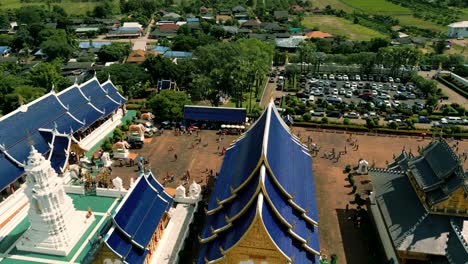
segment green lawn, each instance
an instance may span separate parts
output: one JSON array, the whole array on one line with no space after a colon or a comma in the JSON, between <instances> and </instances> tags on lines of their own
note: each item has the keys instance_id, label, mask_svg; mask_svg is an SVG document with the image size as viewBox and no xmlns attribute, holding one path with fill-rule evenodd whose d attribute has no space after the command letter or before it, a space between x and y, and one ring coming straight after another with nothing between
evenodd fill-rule
<instances>
[{"instance_id":1,"label":"green lawn","mask_svg":"<svg viewBox=\"0 0 468 264\"><path fill-rule=\"evenodd\" d=\"M368 13L378 14L399 15L412 14L412 11L409 9L392 3L385 0L341 0L342 2L351 6L360 11Z\"/></svg>"},{"instance_id":2,"label":"green lawn","mask_svg":"<svg viewBox=\"0 0 468 264\"><path fill-rule=\"evenodd\" d=\"M63 7L67 13L72 15L79 14L84 14L88 11L92 11L99 2L78 2L71 0L62 0L61 3L53 3L53 5L58 5ZM19 0L0 0L0 9L11 9L20 8L21 6L34 5L45 5L44 3L39 1L32 3L23 3ZM116 10L120 9L118 7L119 1L113 0L114 4L114 9Z\"/></svg>"},{"instance_id":3,"label":"green lawn","mask_svg":"<svg viewBox=\"0 0 468 264\"><path fill-rule=\"evenodd\" d=\"M340 10L340 9L346 12L351 12L355 9L353 7L346 3L340 0L313 0L312 4L313 4L314 7L318 7L322 9L329 5L334 9Z\"/></svg>"},{"instance_id":4,"label":"green lawn","mask_svg":"<svg viewBox=\"0 0 468 264\"><path fill-rule=\"evenodd\" d=\"M416 26L420 28L433 30L440 31L445 31L446 27L435 23L417 18L411 15L396 15L395 17L399 19L401 25L407 25Z\"/></svg>"},{"instance_id":5,"label":"green lawn","mask_svg":"<svg viewBox=\"0 0 468 264\"><path fill-rule=\"evenodd\" d=\"M352 40L369 40L378 37L385 38L386 36L378 32L366 27L360 25L354 24L352 22L345 19L332 16L312 16L310 17L306 17L303 22L304 26L308 28L318 27L322 31L329 33L333 35L342 35L347 37Z\"/></svg>"}]
</instances>

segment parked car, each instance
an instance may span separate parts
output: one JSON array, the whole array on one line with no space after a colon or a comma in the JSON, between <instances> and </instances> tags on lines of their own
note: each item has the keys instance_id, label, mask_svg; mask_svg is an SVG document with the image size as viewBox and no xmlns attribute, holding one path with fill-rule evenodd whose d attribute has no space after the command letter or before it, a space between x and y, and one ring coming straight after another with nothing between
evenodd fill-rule
<instances>
[{"instance_id":1,"label":"parked car","mask_svg":"<svg viewBox=\"0 0 468 264\"><path fill-rule=\"evenodd\" d=\"M418 118L418 122L421 123L431 123L431 119L427 118L424 116L419 116Z\"/></svg>"},{"instance_id":2,"label":"parked car","mask_svg":"<svg viewBox=\"0 0 468 264\"><path fill-rule=\"evenodd\" d=\"M355 81L360 81L361 79L359 75L356 75L355 79L357 80Z\"/></svg>"},{"instance_id":3,"label":"parked car","mask_svg":"<svg viewBox=\"0 0 468 264\"><path fill-rule=\"evenodd\" d=\"M352 91L348 91L347 93L346 91L345 97L347 98L351 98L353 94Z\"/></svg>"},{"instance_id":4,"label":"parked car","mask_svg":"<svg viewBox=\"0 0 468 264\"><path fill-rule=\"evenodd\" d=\"M342 116L341 112L337 111L332 111L327 113L327 117L341 118L340 117Z\"/></svg>"},{"instance_id":5,"label":"parked car","mask_svg":"<svg viewBox=\"0 0 468 264\"><path fill-rule=\"evenodd\" d=\"M359 118L359 114L355 112L348 112L350 113L345 113L344 116L344 118L357 119Z\"/></svg>"},{"instance_id":6,"label":"parked car","mask_svg":"<svg viewBox=\"0 0 468 264\"><path fill-rule=\"evenodd\" d=\"M335 80L335 76L332 74L329 75L329 80Z\"/></svg>"},{"instance_id":7,"label":"parked car","mask_svg":"<svg viewBox=\"0 0 468 264\"><path fill-rule=\"evenodd\" d=\"M392 82L393 84L394 81L392 77L388 77L388 82Z\"/></svg>"},{"instance_id":8,"label":"parked car","mask_svg":"<svg viewBox=\"0 0 468 264\"><path fill-rule=\"evenodd\" d=\"M324 116L325 114L325 113L324 109L318 108L314 110L310 110L310 114L314 116Z\"/></svg>"},{"instance_id":9,"label":"parked car","mask_svg":"<svg viewBox=\"0 0 468 264\"><path fill-rule=\"evenodd\" d=\"M349 79L347 75L343 75L343 81L349 81Z\"/></svg>"},{"instance_id":10,"label":"parked car","mask_svg":"<svg viewBox=\"0 0 468 264\"><path fill-rule=\"evenodd\" d=\"M332 94L334 95L338 95L339 94L338 89L335 88L335 90L334 88Z\"/></svg>"}]
</instances>

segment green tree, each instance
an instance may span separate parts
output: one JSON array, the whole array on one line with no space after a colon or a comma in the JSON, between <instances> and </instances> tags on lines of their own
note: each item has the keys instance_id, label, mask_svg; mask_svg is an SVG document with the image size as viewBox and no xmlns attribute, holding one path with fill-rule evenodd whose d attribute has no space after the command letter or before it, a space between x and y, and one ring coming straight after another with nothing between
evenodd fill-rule
<instances>
[{"instance_id":1,"label":"green tree","mask_svg":"<svg viewBox=\"0 0 468 264\"><path fill-rule=\"evenodd\" d=\"M107 18L112 17L113 9L112 2L105 0L107 1L101 1L101 3L94 8L93 13L94 17L99 18Z\"/></svg>"},{"instance_id":2,"label":"green tree","mask_svg":"<svg viewBox=\"0 0 468 264\"><path fill-rule=\"evenodd\" d=\"M374 120L375 119L369 118L367 118L366 121L366 127L370 129L373 129L377 127L377 125Z\"/></svg>"},{"instance_id":3,"label":"green tree","mask_svg":"<svg viewBox=\"0 0 468 264\"><path fill-rule=\"evenodd\" d=\"M190 93L192 100L203 100L208 97L209 94L212 86L212 80L209 76L197 74L193 79L192 84L192 86L190 90Z\"/></svg>"},{"instance_id":4,"label":"green tree","mask_svg":"<svg viewBox=\"0 0 468 264\"><path fill-rule=\"evenodd\" d=\"M177 65L173 63L170 59L162 56L149 55L143 63L142 66L146 69L150 76L151 84L156 85L159 80L173 80L177 78L179 74L179 69Z\"/></svg>"},{"instance_id":5,"label":"green tree","mask_svg":"<svg viewBox=\"0 0 468 264\"><path fill-rule=\"evenodd\" d=\"M99 50L98 56L100 61L102 62L106 62L121 61L130 54L131 48L130 44L126 43L118 43L114 42L110 45L107 45L103 47Z\"/></svg>"},{"instance_id":6,"label":"green tree","mask_svg":"<svg viewBox=\"0 0 468 264\"><path fill-rule=\"evenodd\" d=\"M167 90L163 90L158 94L152 97L148 102L148 106L152 109L153 113L158 113L155 118L159 121L168 120L180 120L182 117L184 105L189 105L191 102L186 93L181 91Z\"/></svg>"},{"instance_id":7,"label":"green tree","mask_svg":"<svg viewBox=\"0 0 468 264\"><path fill-rule=\"evenodd\" d=\"M303 116L303 120L306 122L310 122L312 117L310 113L305 113Z\"/></svg>"},{"instance_id":8,"label":"green tree","mask_svg":"<svg viewBox=\"0 0 468 264\"><path fill-rule=\"evenodd\" d=\"M60 62L54 62L52 63L40 63L35 67L31 69L27 76L28 82L31 85L37 87L41 87L49 91L52 87L57 85L60 79L62 79L60 68Z\"/></svg>"},{"instance_id":9,"label":"green tree","mask_svg":"<svg viewBox=\"0 0 468 264\"><path fill-rule=\"evenodd\" d=\"M118 86L121 86L124 94L130 98L139 98L143 97L145 93L144 88L144 84L149 80L149 76L140 65L134 64L115 64L104 68L105 69L97 74L98 79L102 82L106 81L110 76L113 83Z\"/></svg>"},{"instance_id":10,"label":"green tree","mask_svg":"<svg viewBox=\"0 0 468 264\"><path fill-rule=\"evenodd\" d=\"M43 43L42 41L41 47L44 52L47 56L48 60L51 61L57 59L61 59L68 60L71 56L75 48L73 45L73 40L69 39L69 38L64 30L56 30L55 34L49 37Z\"/></svg>"}]
</instances>

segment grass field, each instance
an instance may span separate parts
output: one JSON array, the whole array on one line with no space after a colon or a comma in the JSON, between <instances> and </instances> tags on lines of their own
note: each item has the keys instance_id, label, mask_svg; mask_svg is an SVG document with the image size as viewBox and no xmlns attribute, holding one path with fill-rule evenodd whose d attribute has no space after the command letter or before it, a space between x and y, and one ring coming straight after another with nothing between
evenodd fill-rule
<instances>
[{"instance_id":1,"label":"grass field","mask_svg":"<svg viewBox=\"0 0 468 264\"><path fill-rule=\"evenodd\" d=\"M314 16L304 18L304 25L309 28L318 27L322 31L327 32L333 35L342 35L347 37L352 40L368 40L372 38L380 37L385 38L386 36L378 32L363 26L354 24L350 21L340 18L332 16Z\"/></svg>"},{"instance_id":2,"label":"grass field","mask_svg":"<svg viewBox=\"0 0 468 264\"><path fill-rule=\"evenodd\" d=\"M354 11L372 14L390 15L399 19L401 25L410 25L422 28L440 31L444 31L446 27L414 17L410 9L397 5L385 0L313 0L313 5L323 9L328 5L335 9L341 9L351 14ZM462 18L468 19L468 8L463 10L466 15Z\"/></svg>"},{"instance_id":3,"label":"grass field","mask_svg":"<svg viewBox=\"0 0 468 264\"><path fill-rule=\"evenodd\" d=\"M62 3L53 3L53 5L57 5L63 7L68 14L84 14L88 11L92 11L99 2L77 2L70 0L62 0ZM20 0L0 0L0 9L11 9L20 8L21 6L36 5L41 5L45 6L45 4L40 2L34 3L21 3ZM114 9L118 9L118 5L119 1L113 0L114 4L115 4Z\"/></svg>"},{"instance_id":4,"label":"grass field","mask_svg":"<svg viewBox=\"0 0 468 264\"><path fill-rule=\"evenodd\" d=\"M412 14L412 11L410 9L403 7L384 0L341 0L342 2L351 6L360 11L370 13L377 14L400 15L405 15Z\"/></svg>"}]
</instances>

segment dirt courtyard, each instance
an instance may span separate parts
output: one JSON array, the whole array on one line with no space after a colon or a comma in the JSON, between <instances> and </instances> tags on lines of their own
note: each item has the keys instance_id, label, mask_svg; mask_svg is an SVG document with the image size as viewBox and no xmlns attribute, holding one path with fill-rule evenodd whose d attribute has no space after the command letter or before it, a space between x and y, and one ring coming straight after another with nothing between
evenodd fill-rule
<instances>
[{"instance_id":1,"label":"dirt courtyard","mask_svg":"<svg viewBox=\"0 0 468 264\"><path fill-rule=\"evenodd\" d=\"M328 257L335 252L338 257L338 263L362 264L373 263L379 264L384 263L377 238L371 225L364 221L360 228L354 227L352 221L346 219L354 209L354 205L349 205L349 212L345 212L346 204L353 200L354 196L350 194L351 188L347 187L346 175L342 172L347 163L356 167L360 158L366 159L369 163L382 168L386 166L386 161L391 162L394 154L399 154L404 146L407 151L411 150L416 156L418 147L427 145L431 139L412 138L408 137L352 135L352 139L358 139L359 150L355 150L347 141L348 134L330 131L324 132L313 131L296 127L292 129L296 135L300 134L301 139L305 142L309 136L320 148L319 154L312 158L317 197L319 216L319 227L321 252ZM145 166L151 169L159 181L163 184L165 175L175 174L175 182L169 182L164 186L174 188L178 186L185 172L189 171L191 179L205 185L208 174L206 169L218 172L221 166L223 157L219 153L218 149L227 148L238 136L225 136L221 142L217 143L218 136L215 131L206 131L200 131L201 143L196 145L196 134L176 136L170 131L166 131L163 135L155 137L140 150L130 150L135 155L142 155L149 163ZM124 181L124 185L128 186L130 179L137 177L137 167L119 166L119 161L114 161L112 177L120 176ZM336 152L343 151L346 144L347 154L342 155L338 163L320 156L325 152L330 152L334 148ZM361 182L369 179L368 176L360 176L355 178L358 185L358 192L362 191L363 186ZM460 153L468 148L468 141L461 141L459 147ZM177 161L173 155L177 154ZM185 182L187 188L189 183Z\"/></svg>"},{"instance_id":2,"label":"dirt courtyard","mask_svg":"<svg viewBox=\"0 0 468 264\"><path fill-rule=\"evenodd\" d=\"M145 139L145 143L142 149L134 149L130 150L131 156L142 156L149 162L144 166L151 170L160 183L164 183L164 178L168 175L175 175L175 182L166 181L165 187L175 188L180 184L185 173L188 171L190 176L190 182L184 181L186 187L194 180L202 185L205 185L208 174L206 170L213 170L214 174L220 170L223 156L219 155L223 148L227 148L239 136L227 135L223 136L221 142L216 142L220 135L216 135L216 131L206 130L201 130L197 138L196 132L191 135L183 134L179 136L175 136L173 131L165 131L161 136L157 136L150 139ZM119 177L123 179L124 186L128 187L130 183L130 178L136 178L138 171L137 166L130 167L125 165L121 166L119 161L114 161L112 174L112 178ZM201 143L196 142L201 138ZM177 154L177 160L174 159Z\"/></svg>"},{"instance_id":3,"label":"dirt courtyard","mask_svg":"<svg viewBox=\"0 0 468 264\"><path fill-rule=\"evenodd\" d=\"M350 136L342 131L334 133L334 131L320 132L302 128L293 128L293 132L306 142L310 135L313 143L317 144L320 149L318 155L312 158L319 214L319 228L321 252L328 257L334 253L338 255L338 263L361 264L374 263L378 264L385 263L376 234L371 224L364 222L360 228L355 228L352 221L347 219L352 213L355 206L350 204L348 214L345 213L346 204L355 198L350 194L351 190L346 179L347 175L342 172L348 163L353 167L357 166L359 159L364 159L376 167L386 168L386 161L392 162L393 154L398 155L404 147L407 151L411 151L416 156L418 152L418 146L423 147L431 142L431 138L422 139L413 137L379 136L356 135L352 133L352 138L357 140L359 147L356 151L346 140ZM334 147L336 153L344 150L346 145L347 154L342 155L337 162L322 157L324 152L331 152ZM367 188L370 184L360 184L369 180L369 176L357 176L358 193ZM460 141L459 154L468 149L468 141ZM468 162L464 162L465 168Z\"/></svg>"}]
</instances>

